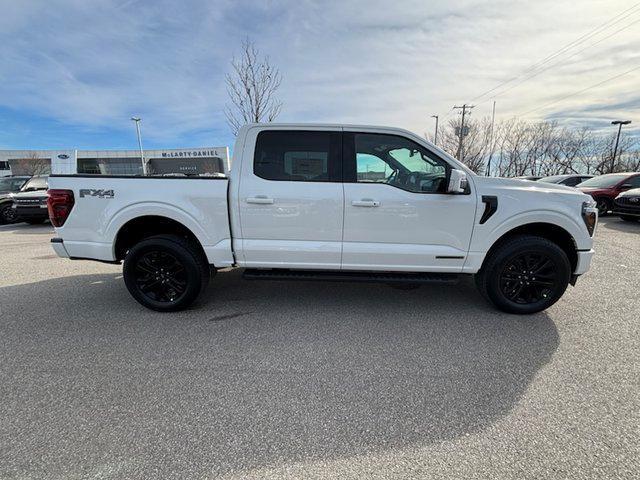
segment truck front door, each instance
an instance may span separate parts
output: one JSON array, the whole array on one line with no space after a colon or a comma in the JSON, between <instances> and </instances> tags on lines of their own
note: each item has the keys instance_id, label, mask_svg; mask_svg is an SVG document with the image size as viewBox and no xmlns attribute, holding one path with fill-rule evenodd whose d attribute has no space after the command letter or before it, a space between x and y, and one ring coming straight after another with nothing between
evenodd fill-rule
<instances>
[{"instance_id":1,"label":"truck front door","mask_svg":"<svg viewBox=\"0 0 640 480\"><path fill-rule=\"evenodd\" d=\"M476 196L471 184L468 194L446 194L446 185L451 167L446 161L424 147L403 136L388 134L368 133L345 128L344 139L344 173L345 207L342 269L354 270L460 272L466 257L473 228L476 206Z\"/></svg>"},{"instance_id":2,"label":"truck front door","mask_svg":"<svg viewBox=\"0 0 640 480\"><path fill-rule=\"evenodd\" d=\"M253 152L253 159L243 157L238 199L240 226L241 256L238 260L246 267L340 269L342 238L344 195L341 181L342 169L341 164L342 134L339 128L306 130L298 129L275 129L258 127L249 130L244 147L244 152Z\"/></svg>"}]
</instances>

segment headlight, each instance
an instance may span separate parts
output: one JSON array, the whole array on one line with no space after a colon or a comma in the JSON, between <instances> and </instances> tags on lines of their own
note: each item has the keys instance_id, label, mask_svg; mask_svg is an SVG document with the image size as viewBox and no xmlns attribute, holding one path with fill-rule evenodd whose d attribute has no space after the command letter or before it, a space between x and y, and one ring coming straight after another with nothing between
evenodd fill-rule
<instances>
[{"instance_id":1,"label":"headlight","mask_svg":"<svg viewBox=\"0 0 640 480\"><path fill-rule=\"evenodd\" d=\"M593 236L596 227L598 216L598 212L595 201L589 201L583 203L582 208L582 217L590 236Z\"/></svg>"}]
</instances>

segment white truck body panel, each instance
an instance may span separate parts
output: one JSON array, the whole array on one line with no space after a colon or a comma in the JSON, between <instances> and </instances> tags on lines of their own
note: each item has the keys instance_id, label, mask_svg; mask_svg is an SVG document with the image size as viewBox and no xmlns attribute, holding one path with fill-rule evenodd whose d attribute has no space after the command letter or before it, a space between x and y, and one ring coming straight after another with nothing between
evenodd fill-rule
<instances>
[{"instance_id":1,"label":"white truck body panel","mask_svg":"<svg viewBox=\"0 0 640 480\"><path fill-rule=\"evenodd\" d=\"M65 249L69 257L112 261L116 260L114 247L117 234L128 221L145 216L161 216L177 221L189 229L201 244L210 263L220 267L233 265L227 206L227 179L209 178L152 177L142 178L88 176L69 176L65 177L51 177L50 188L64 188L74 191L75 203L72 213L63 226L56 229L58 237L63 238ZM80 190L114 191L113 197L85 194L81 194Z\"/></svg>"},{"instance_id":2,"label":"white truck body panel","mask_svg":"<svg viewBox=\"0 0 640 480\"><path fill-rule=\"evenodd\" d=\"M217 267L239 266L243 267L418 272L476 273L492 245L504 234L519 226L535 223L548 223L562 228L573 237L579 259L573 273L584 273L589 267L593 243L581 216L581 207L591 199L574 188L525 181L480 177L441 150L410 132L393 128L338 125L262 124L244 126L238 134L229 179L162 177L51 176L49 188L74 190L75 205L64 226L55 230L64 243L54 244L57 253L64 256L111 261L116 260L115 243L118 232L129 221L142 216L162 216L179 222L191 231L202 246L210 263ZM381 133L405 137L433 153L453 168L466 172L469 185L468 194L415 193L382 183L279 181L266 180L254 174L253 163L257 134L266 130L290 130ZM483 225L479 222L485 209L484 196L496 196L499 202L497 210ZM113 198L80 194L82 190L114 190Z\"/></svg>"}]
</instances>

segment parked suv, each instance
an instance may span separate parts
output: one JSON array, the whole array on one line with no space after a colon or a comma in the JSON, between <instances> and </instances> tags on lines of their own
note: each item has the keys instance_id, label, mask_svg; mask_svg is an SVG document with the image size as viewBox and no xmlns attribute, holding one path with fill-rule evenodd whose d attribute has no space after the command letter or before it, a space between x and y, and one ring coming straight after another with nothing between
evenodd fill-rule
<instances>
[{"instance_id":1,"label":"parked suv","mask_svg":"<svg viewBox=\"0 0 640 480\"><path fill-rule=\"evenodd\" d=\"M23 185L19 192L11 195L13 202L13 208L19 220L32 224L37 224L42 223L48 219L47 200L48 176L33 176Z\"/></svg>"},{"instance_id":2,"label":"parked suv","mask_svg":"<svg viewBox=\"0 0 640 480\"><path fill-rule=\"evenodd\" d=\"M632 222L640 220L640 188L635 188L622 193L615 198L614 205L614 214L616 214L623 220Z\"/></svg>"},{"instance_id":3,"label":"parked suv","mask_svg":"<svg viewBox=\"0 0 640 480\"><path fill-rule=\"evenodd\" d=\"M17 219L16 210L12 208L13 204L13 200L11 194L19 191L25 183L29 180L30 176L8 176L0 178L0 224L14 223Z\"/></svg>"},{"instance_id":4,"label":"parked suv","mask_svg":"<svg viewBox=\"0 0 640 480\"><path fill-rule=\"evenodd\" d=\"M622 173L607 174L595 177L577 185L581 191L592 196L596 202L599 214L603 215L612 210L614 205L614 199L622 192L635 188L640 188L640 172L628 172Z\"/></svg>"}]
</instances>

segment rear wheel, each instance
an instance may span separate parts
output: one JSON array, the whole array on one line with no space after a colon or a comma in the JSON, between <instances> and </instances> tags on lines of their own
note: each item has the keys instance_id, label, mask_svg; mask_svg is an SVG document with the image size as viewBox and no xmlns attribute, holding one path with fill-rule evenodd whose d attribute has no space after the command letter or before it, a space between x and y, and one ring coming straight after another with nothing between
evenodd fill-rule
<instances>
[{"instance_id":1,"label":"rear wheel","mask_svg":"<svg viewBox=\"0 0 640 480\"><path fill-rule=\"evenodd\" d=\"M476 283L482 295L499 309L509 313L524 314L536 313L550 307L562 296L568 285L571 273L571 266L566 254L558 245L544 238L526 235L512 237L501 245L488 256L481 270L476 276Z\"/></svg>"},{"instance_id":2,"label":"rear wheel","mask_svg":"<svg viewBox=\"0 0 640 480\"><path fill-rule=\"evenodd\" d=\"M627 215L620 215L620 218L625 221L630 222L637 222L639 219L640 221L640 217Z\"/></svg>"},{"instance_id":3,"label":"rear wheel","mask_svg":"<svg viewBox=\"0 0 640 480\"><path fill-rule=\"evenodd\" d=\"M13 209L11 203L6 203L0 207L0 224L8 224L15 223L18 217L17 217L15 209Z\"/></svg>"},{"instance_id":4,"label":"rear wheel","mask_svg":"<svg viewBox=\"0 0 640 480\"><path fill-rule=\"evenodd\" d=\"M183 309L192 304L200 293L208 284L210 269L206 258L199 248L187 239L173 235L158 235L143 240L130 249L124 260L123 275L128 290L137 301L146 307L158 311L175 311Z\"/></svg>"}]
</instances>

